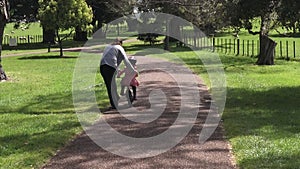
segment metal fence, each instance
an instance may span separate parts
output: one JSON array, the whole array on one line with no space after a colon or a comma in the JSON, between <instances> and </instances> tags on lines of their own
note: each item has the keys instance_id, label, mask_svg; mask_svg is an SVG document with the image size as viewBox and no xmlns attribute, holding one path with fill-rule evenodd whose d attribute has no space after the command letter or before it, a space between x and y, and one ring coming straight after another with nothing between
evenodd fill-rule
<instances>
[{"instance_id":1,"label":"metal fence","mask_svg":"<svg viewBox=\"0 0 300 169\"><path fill-rule=\"evenodd\" d=\"M5 35L3 38L2 44L5 45L14 46L20 44L29 44L42 43L43 41L43 35L35 35L17 36L9 36ZM127 25L118 24L116 25L108 25L104 27L103 28L107 36L119 36L123 33L128 31L128 29ZM72 34L67 38L68 40L73 39L74 34ZM87 35L90 37L93 35L90 33ZM59 35L63 37L64 36L68 34L66 34Z\"/></svg>"},{"instance_id":2,"label":"metal fence","mask_svg":"<svg viewBox=\"0 0 300 169\"><path fill-rule=\"evenodd\" d=\"M41 35L29 35L25 36L4 36L3 39L3 45L9 45L13 43L21 44L36 43L41 43L43 40L43 36Z\"/></svg>"},{"instance_id":3,"label":"metal fence","mask_svg":"<svg viewBox=\"0 0 300 169\"><path fill-rule=\"evenodd\" d=\"M194 34L183 34L183 43L189 46L191 46L202 49L206 49L215 52L217 52L225 54L230 54L244 56L249 56L251 57L258 56L260 51L260 44L259 40L250 40L234 38L211 37L205 37L200 35ZM300 43L300 42L291 39L289 40L276 40L274 41L278 44L277 45L274 52L275 52L275 57L280 58L296 58L300 59L300 49L297 48L297 42Z\"/></svg>"}]
</instances>

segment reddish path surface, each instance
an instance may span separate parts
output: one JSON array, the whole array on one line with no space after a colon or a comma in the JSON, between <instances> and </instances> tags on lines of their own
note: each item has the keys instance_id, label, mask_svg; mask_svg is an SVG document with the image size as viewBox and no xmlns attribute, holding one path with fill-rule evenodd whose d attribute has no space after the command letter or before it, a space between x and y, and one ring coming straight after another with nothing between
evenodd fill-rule
<instances>
[{"instance_id":1,"label":"reddish path surface","mask_svg":"<svg viewBox=\"0 0 300 169\"><path fill-rule=\"evenodd\" d=\"M105 150L99 146L84 132L67 146L58 152L43 168L46 169L110 169L115 168L134 169L132 168L141 169L171 169L180 168L184 169L188 168L193 169L197 169L201 168L208 169L231 169L236 168L234 164L228 141L224 137L224 133L220 124L211 137L203 144L198 143L199 136L209 110L211 102L209 95L206 88L201 82L198 76L198 88L201 98L200 104L196 106L199 112L192 130L188 134L179 144L167 151L156 156L145 158L128 158L119 156ZM112 111L102 116L103 119L118 132L131 137L140 138L145 138L157 135L167 130L175 121L179 114L181 97L177 83L172 76L165 72L155 69L158 67L163 67L169 69L173 73L180 72L179 68L159 59L152 58L148 57L138 56L138 68L140 72L139 80L140 84L138 91L138 99L132 106L142 113L146 113L151 106L149 99L149 94L154 90L158 89L164 92L167 99L166 106L163 112L159 118L149 123L136 123L125 118L121 114L116 111ZM106 132L107 135L112 134L108 131L100 131L101 132ZM140 116L137 114L132 114L132 116ZM118 147L121 149L124 147Z\"/></svg>"}]
</instances>

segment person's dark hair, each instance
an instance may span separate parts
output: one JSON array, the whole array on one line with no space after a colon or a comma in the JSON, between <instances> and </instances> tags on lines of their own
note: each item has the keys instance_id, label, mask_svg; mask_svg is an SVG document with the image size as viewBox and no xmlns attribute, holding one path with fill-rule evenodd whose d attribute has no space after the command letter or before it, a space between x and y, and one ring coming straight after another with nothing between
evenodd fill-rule
<instances>
[{"instance_id":1,"label":"person's dark hair","mask_svg":"<svg viewBox=\"0 0 300 169\"><path fill-rule=\"evenodd\" d=\"M122 45L123 44L123 40L120 38L116 38L114 42L111 44L116 45Z\"/></svg>"}]
</instances>

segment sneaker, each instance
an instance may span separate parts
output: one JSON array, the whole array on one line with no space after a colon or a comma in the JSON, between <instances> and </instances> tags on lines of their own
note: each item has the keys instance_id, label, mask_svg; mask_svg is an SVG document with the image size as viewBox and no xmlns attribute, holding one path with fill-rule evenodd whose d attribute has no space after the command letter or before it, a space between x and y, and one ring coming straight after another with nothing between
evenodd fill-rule
<instances>
[{"instance_id":1,"label":"sneaker","mask_svg":"<svg viewBox=\"0 0 300 169\"><path fill-rule=\"evenodd\" d=\"M113 107L110 107L100 112L103 114L111 114L112 113L117 109Z\"/></svg>"},{"instance_id":2,"label":"sneaker","mask_svg":"<svg viewBox=\"0 0 300 169\"><path fill-rule=\"evenodd\" d=\"M111 106L111 107L108 108L104 111L109 111L116 110L116 108Z\"/></svg>"}]
</instances>

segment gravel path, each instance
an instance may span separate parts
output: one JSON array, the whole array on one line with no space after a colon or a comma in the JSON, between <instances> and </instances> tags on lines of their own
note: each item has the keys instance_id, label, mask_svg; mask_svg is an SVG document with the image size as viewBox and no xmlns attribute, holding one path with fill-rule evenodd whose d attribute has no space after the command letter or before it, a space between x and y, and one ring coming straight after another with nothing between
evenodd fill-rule
<instances>
[{"instance_id":1,"label":"gravel path","mask_svg":"<svg viewBox=\"0 0 300 169\"><path fill-rule=\"evenodd\" d=\"M140 84L138 88L138 100L134 102L133 107L139 113L122 110L119 112L115 111L111 111L101 117L101 119L106 121L110 126L120 133L127 136L137 138L147 138L155 136L165 132L172 126L176 126L176 119L180 116L179 113L182 107L186 107L189 111L197 110L196 120L192 122L192 128L182 140L176 146L165 152L152 157L138 158L128 158L116 155L103 149L94 142L85 132L80 135L61 150L42 168L45 169L107 169L117 168L132 169L153 169L195 168L212 169L231 169L235 168L233 157L230 150L230 146L228 142L224 137L224 132L220 124L211 137L202 145L198 141L200 133L210 108L211 100L206 88L198 77L184 71L187 70L175 64L159 59L141 56L136 56L138 63L138 67L140 74L139 78ZM187 76L196 78L197 84L197 89L200 94L199 105L194 106L189 97L183 97L180 92L182 87L189 88L177 80L178 76L183 81L188 81ZM110 130L106 131L100 122L90 128L95 130L99 133L104 133L103 137L110 139L113 134ZM158 119L145 123L138 123L132 121L154 118L156 112L150 110L163 110ZM114 148L121 151L124 146L120 143L111 143L110 148ZM134 153L135 147L127 147L128 153ZM192 93L182 93L194 98ZM145 150L141 155L153 152ZM155 99L148 99L151 94ZM136 149L141 145L136 144ZM163 144L169 142L160 142ZM186 103L183 106L182 102Z\"/></svg>"}]
</instances>

